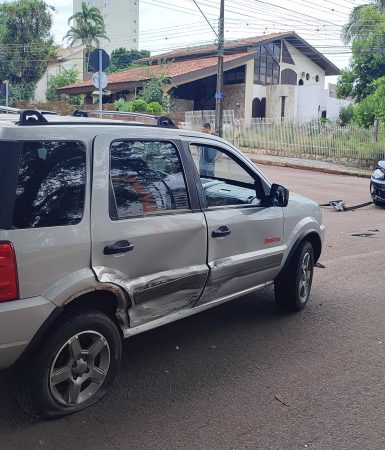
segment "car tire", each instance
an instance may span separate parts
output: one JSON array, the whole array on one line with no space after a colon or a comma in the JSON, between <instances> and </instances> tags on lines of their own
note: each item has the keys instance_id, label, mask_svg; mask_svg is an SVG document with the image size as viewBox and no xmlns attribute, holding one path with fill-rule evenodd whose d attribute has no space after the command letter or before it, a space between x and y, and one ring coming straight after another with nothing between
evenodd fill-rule
<instances>
[{"instance_id":1,"label":"car tire","mask_svg":"<svg viewBox=\"0 0 385 450\"><path fill-rule=\"evenodd\" d=\"M22 370L21 388L18 393L18 399L21 407L28 413L34 416L45 418L55 418L80 411L94 404L105 395L114 378L120 364L122 344L122 340L117 325L106 315L96 310L76 311L64 320L51 334L47 335L37 353L29 356Z\"/></svg>"},{"instance_id":2,"label":"car tire","mask_svg":"<svg viewBox=\"0 0 385 450\"><path fill-rule=\"evenodd\" d=\"M303 241L296 250L287 267L277 278L274 285L276 302L281 309L294 312L302 310L306 305L308 301L312 285L314 266L314 251L311 243L307 241Z\"/></svg>"}]
</instances>

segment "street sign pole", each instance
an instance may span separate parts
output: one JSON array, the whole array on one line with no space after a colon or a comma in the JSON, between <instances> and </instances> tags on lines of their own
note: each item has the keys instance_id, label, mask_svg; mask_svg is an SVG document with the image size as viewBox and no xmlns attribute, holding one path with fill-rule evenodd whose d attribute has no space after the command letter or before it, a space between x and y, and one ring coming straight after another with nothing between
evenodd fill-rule
<instances>
[{"instance_id":1,"label":"street sign pole","mask_svg":"<svg viewBox=\"0 0 385 450\"><path fill-rule=\"evenodd\" d=\"M103 50L99 49L99 109L102 110L103 108L103 104L102 85L101 80L102 78L102 69L103 71L102 62L102 51Z\"/></svg>"},{"instance_id":2,"label":"street sign pole","mask_svg":"<svg viewBox=\"0 0 385 450\"><path fill-rule=\"evenodd\" d=\"M215 128L216 134L222 137L223 131L223 81L224 59L224 20L225 0L221 0L220 11L219 25L218 42L218 57L217 80L217 86L215 98L216 98L215 124Z\"/></svg>"}]
</instances>

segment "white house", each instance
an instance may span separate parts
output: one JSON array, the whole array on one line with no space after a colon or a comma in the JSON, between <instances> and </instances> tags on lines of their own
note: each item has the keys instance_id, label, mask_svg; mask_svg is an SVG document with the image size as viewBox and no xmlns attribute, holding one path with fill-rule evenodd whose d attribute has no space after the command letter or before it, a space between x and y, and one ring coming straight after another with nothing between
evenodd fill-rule
<instances>
[{"instance_id":1,"label":"white house","mask_svg":"<svg viewBox=\"0 0 385 450\"><path fill-rule=\"evenodd\" d=\"M59 48L57 51L57 61L49 64L45 73L38 83L35 92L35 101L40 102L46 102L46 94L50 78L60 73L60 70L76 68L79 73L79 78L81 79L83 75L83 62L85 46L78 46L80 47L66 48Z\"/></svg>"},{"instance_id":2,"label":"white house","mask_svg":"<svg viewBox=\"0 0 385 450\"><path fill-rule=\"evenodd\" d=\"M335 115L338 109L337 98L329 99L328 90L324 89L326 77L339 75L340 70L324 56L294 32L284 32L232 41L225 43L223 105L225 110L235 110L239 116L247 120L254 118L265 118L277 121L286 120L306 120L317 117ZM217 48L214 44L206 46L184 48L140 60L144 63L152 63L150 71L155 74L165 68L159 65L159 61L171 61L167 66L170 83L166 90L173 89L173 97L186 111L195 110L215 110L215 104L217 61ZM140 67L109 76L109 83L107 88L112 94L110 101L123 97L129 97L149 79L149 71ZM62 88L58 91L67 95L88 94L94 90L91 82L84 82Z\"/></svg>"}]
</instances>

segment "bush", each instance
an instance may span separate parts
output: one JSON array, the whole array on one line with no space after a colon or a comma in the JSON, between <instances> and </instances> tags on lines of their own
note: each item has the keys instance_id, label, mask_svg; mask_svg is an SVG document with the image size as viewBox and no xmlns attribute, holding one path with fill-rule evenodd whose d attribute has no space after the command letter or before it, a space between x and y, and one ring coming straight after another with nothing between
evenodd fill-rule
<instances>
[{"instance_id":1,"label":"bush","mask_svg":"<svg viewBox=\"0 0 385 450\"><path fill-rule=\"evenodd\" d=\"M346 125L352 123L354 118L354 108L353 104L351 104L349 105L340 109L339 118L341 122L342 125Z\"/></svg>"},{"instance_id":2,"label":"bush","mask_svg":"<svg viewBox=\"0 0 385 450\"><path fill-rule=\"evenodd\" d=\"M147 105L147 111L149 114L153 114L158 115L163 113L163 108L161 104L157 102L152 102Z\"/></svg>"},{"instance_id":3,"label":"bush","mask_svg":"<svg viewBox=\"0 0 385 450\"><path fill-rule=\"evenodd\" d=\"M127 112L129 111L128 106L129 104L131 107L131 102L127 102L123 99L125 98L121 98L114 102L114 106L116 109L117 110L123 112Z\"/></svg>"},{"instance_id":4,"label":"bush","mask_svg":"<svg viewBox=\"0 0 385 450\"><path fill-rule=\"evenodd\" d=\"M114 102L114 106L121 112L136 112L143 113L156 114L155 115L163 113L163 109L161 105L157 102L151 102L149 104L142 99L138 98L130 101L126 101L123 99L119 99L118 101Z\"/></svg>"},{"instance_id":5,"label":"bush","mask_svg":"<svg viewBox=\"0 0 385 450\"><path fill-rule=\"evenodd\" d=\"M143 113L147 112L147 102L141 99L133 99L131 103L132 107L131 111L134 112L138 112Z\"/></svg>"}]
</instances>

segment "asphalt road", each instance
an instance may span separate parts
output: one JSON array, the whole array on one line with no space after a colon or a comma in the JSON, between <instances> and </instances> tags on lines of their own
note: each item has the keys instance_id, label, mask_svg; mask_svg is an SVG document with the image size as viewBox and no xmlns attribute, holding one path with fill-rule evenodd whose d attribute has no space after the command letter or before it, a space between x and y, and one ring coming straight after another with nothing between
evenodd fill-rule
<instances>
[{"instance_id":1,"label":"asphalt road","mask_svg":"<svg viewBox=\"0 0 385 450\"><path fill-rule=\"evenodd\" d=\"M273 293L270 289L125 341L122 366L111 393L98 405L82 413L56 421L44 422L26 416L14 403L7 378L0 375L0 449L91 449L95 450L126 449L225 449L283 449L356 450L385 448L385 397L384 384L385 362L385 225L385 209L371 206L352 212L336 212L324 208L324 218L327 225L327 239L321 260L327 268L316 270L311 300L306 309L299 314L289 315L278 312L273 301ZM282 168L262 167L271 179L320 202L339 198L351 205L369 201L369 180ZM379 229L378 235L371 237L352 237L351 232Z\"/></svg>"}]
</instances>

